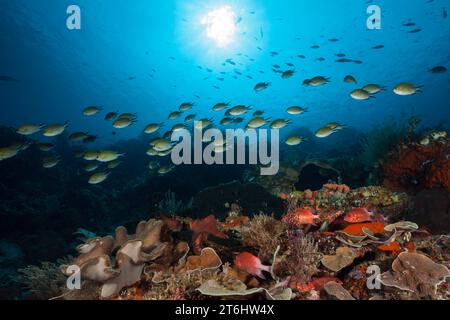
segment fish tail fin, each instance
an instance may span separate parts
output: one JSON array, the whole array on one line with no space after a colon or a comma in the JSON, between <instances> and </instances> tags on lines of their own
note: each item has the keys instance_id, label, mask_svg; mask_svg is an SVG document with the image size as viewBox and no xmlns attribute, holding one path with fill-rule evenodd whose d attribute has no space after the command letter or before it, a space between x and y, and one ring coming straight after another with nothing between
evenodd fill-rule
<instances>
[{"instance_id":1,"label":"fish tail fin","mask_svg":"<svg viewBox=\"0 0 450 320\"><path fill-rule=\"evenodd\" d=\"M270 272L271 268L272 267L268 266L262 264L257 267L261 270L259 271L263 271Z\"/></svg>"},{"instance_id":2,"label":"fish tail fin","mask_svg":"<svg viewBox=\"0 0 450 320\"><path fill-rule=\"evenodd\" d=\"M261 270L259 270L256 272L256 276L258 276L260 278L265 280L266 279Z\"/></svg>"}]
</instances>

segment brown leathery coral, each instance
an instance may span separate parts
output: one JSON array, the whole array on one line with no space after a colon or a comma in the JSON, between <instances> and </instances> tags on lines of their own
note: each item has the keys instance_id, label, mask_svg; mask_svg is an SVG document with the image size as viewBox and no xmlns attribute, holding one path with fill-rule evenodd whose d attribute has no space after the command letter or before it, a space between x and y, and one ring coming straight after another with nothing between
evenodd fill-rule
<instances>
[{"instance_id":1,"label":"brown leathery coral","mask_svg":"<svg viewBox=\"0 0 450 320\"><path fill-rule=\"evenodd\" d=\"M82 279L103 283L101 294L101 298L109 298L118 294L123 288L134 284L139 281L144 267L144 263L157 259L162 255L167 244L160 242L161 229L163 225L162 221L152 219L147 222L140 222L136 229L136 234L132 235L127 235L127 230L123 227L116 228L116 239L110 236L92 239L81 245L77 249L80 254L71 264L79 267ZM64 274L69 275L67 271L69 265L62 265L61 270ZM119 248L114 258L110 257L118 247Z\"/></svg>"},{"instance_id":2,"label":"brown leathery coral","mask_svg":"<svg viewBox=\"0 0 450 320\"><path fill-rule=\"evenodd\" d=\"M437 286L444 281L446 277L450 276L450 271L446 266L436 263L425 255L417 253L403 252L395 260L392 265L392 270L384 273L379 276L379 280L383 285L397 288L404 291L408 291L421 298L435 298Z\"/></svg>"}]
</instances>

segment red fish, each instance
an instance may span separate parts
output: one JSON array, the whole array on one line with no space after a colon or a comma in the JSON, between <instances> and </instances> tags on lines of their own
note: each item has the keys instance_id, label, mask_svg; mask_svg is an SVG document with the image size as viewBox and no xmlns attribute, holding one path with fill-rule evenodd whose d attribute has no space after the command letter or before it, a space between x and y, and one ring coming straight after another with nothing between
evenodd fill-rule
<instances>
[{"instance_id":1,"label":"red fish","mask_svg":"<svg viewBox=\"0 0 450 320\"><path fill-rule=\"evenodd\" d=\"M371 214L373 213L369 212L366 208L353 208L348 212L344 218L344 221L351 223L356 223L367 222L372 221Z\"/></svg>"},{"instance_id":2,"label":"red fish","mask_svg":"<svg viewBox=\"0 0 450 320\"><path fill-rule=\"evenodd\" d=\"M256 276L257 276L262 279L266 279L265 278L262 272L263 271L270 272L270 267L262 264L259 258L248 252L243 252L238 255L235 259L235 264L238 269L245 271L250 274Z\"/></svg>"},{"instance_id":3,"label":"red fish","mask_svg":"<svg viewBox=\"0 0 450 320\"><path fill-rule=\"evenodd\" d=\"M314 224L314 220L319 218L319 215L314 215L311 209L301 208L299 209L297 209L295 213L295 217L297 221L298 224L303 225L312 225Z\"/></svg>"}]
</instances>

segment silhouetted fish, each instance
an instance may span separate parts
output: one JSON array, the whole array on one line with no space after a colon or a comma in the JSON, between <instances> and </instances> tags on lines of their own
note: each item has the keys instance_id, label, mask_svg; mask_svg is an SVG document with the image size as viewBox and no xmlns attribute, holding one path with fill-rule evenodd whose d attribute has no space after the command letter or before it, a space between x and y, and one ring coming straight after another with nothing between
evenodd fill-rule
<instances>
[{"instance_id":1,"label":"silhouetted fish","mask_svg":"<svg viewBox=\"0 0 450 320\"><path fill-rule=\"evenodd\" d=\"M343 58L336 60L336 62L343 63L353 62L351 61L353 60L346 58Z\"/></svg>"},{"instance_id":2,"label":"silhouetted fish","mask_svg":"<svg viewBox=\"0 0 450 320\"><path fill-rule=\"evenodd\" d=\"M14 78L9 76L3 76L5 75L1 76L0 77L0 81L9 82L18 82L20 81Z\"/></svg>"}]
</instances>

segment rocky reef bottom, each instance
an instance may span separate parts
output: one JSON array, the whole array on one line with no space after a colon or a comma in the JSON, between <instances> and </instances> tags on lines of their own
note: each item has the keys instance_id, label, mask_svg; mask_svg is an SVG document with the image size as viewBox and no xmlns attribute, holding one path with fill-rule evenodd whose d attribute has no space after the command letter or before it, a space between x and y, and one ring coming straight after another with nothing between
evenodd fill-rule
<instances>
[{"instance_id":1,"label":"rocky reef bottom","mask_svg":"<svg viewBox=\"0 0 450 320\"><path fill-rule=\"evenodd\" d=\"M132 233L122 226L117 228L114 235L92 238L77 247L78 256L65 258L53 263L48 262L22 269L20 282L29 289L34 299L100 300L227 300L271 300L373 300L450 299L450 236L443 234L437 234L428 227L407 220L408 212L414 209L414 203L405 193L393 193L382 187L365 187L352 190L346 185L328 184L318 191L282 193L278 197L284 202L285 212L281 219L265 214L247 216L238 203L227 203L228 216L221 220L212 215L197 219L162 214L159 218L137 223L136 229ZM449 208L443 208L443 219L449 219Z\"/></svg>"}]
</instances>

